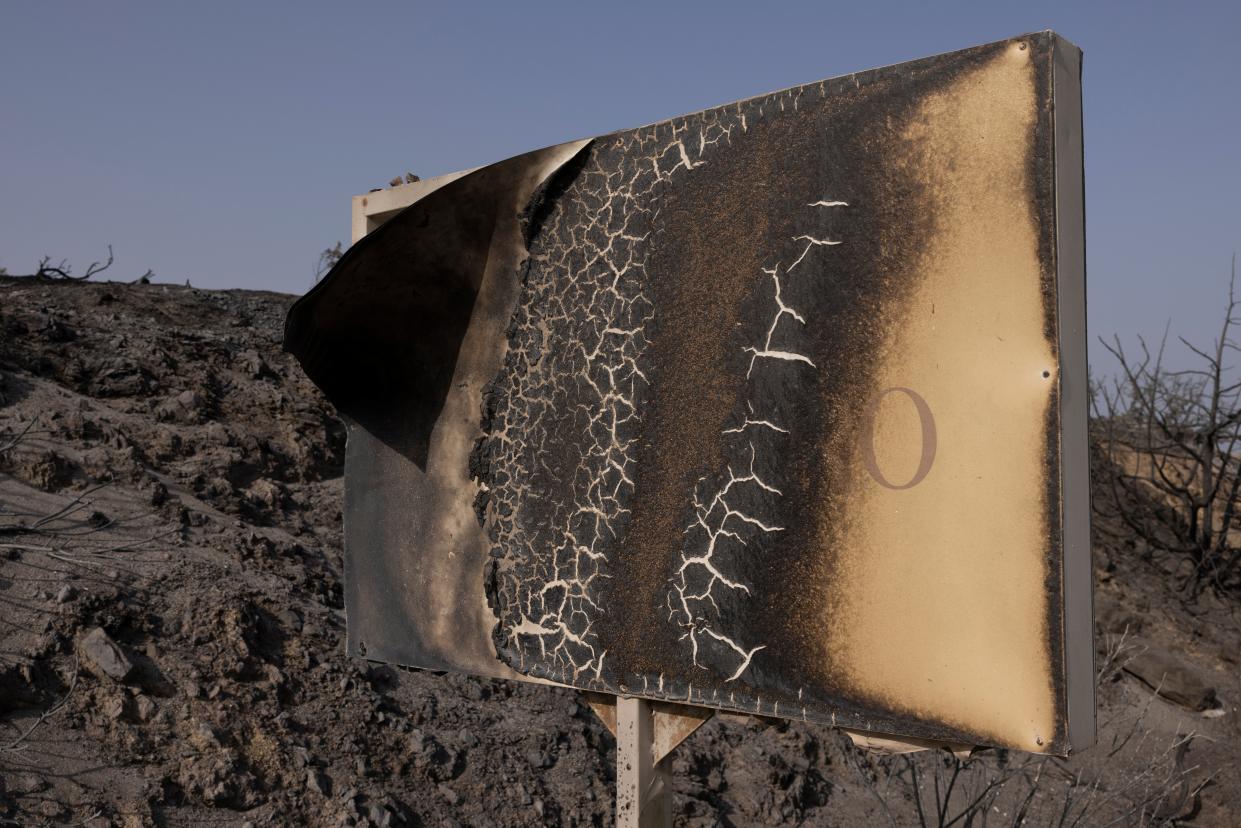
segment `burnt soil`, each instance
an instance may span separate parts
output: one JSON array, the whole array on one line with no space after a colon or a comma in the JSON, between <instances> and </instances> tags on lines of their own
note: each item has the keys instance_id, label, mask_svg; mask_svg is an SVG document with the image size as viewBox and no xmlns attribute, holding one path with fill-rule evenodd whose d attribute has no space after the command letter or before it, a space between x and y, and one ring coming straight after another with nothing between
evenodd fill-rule
<instances>
[{"instance_id":1,"label":"burnt soil","mask_svg":"<svg viewBox=\"0 0 1241 828\"><path fill-rule=\"evenodd\" d=\"M576 691L401 669L345 657L341 558L344 431L333 410L281 347L282 321L295 296L146 284L81 283L0 277L0 825L608 825L613 822L614 740ZM682 825L946 824L972 807L974 822L1062 824L1236 824L1241 808L1241 729L1237 722L1241 625L1235 604L1210 593L1188 605L1176 593L1177 568L1112 524L1095 541L1100 744L1068 761L989 750L963 761L942 750L889 758L855 749L847 735L819 725L716 716L672 754L675 822ZM1139 678L1152 657L1176 666L1162 687ZM99 653L97 627L119 647L120 671Z\"/></svg>"}]
</instances>

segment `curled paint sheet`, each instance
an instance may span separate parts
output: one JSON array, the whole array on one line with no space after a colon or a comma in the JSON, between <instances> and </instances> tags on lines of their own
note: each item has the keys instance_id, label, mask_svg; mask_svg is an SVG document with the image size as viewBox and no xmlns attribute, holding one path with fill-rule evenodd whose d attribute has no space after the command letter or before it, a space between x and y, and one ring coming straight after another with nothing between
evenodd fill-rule
<instances>
[{"instance_id":1,"label":"curled paint sheet","mask_svg":"<svg viewBox=\"0 0 1241 828\"><path fill-rule=\"evenodd\" d=\"M577 141L534 152L480 169L432 192L350 248L329 275L289 311L285 343L345 418L349 430L346 463L346 598L349 650L378 659L427 668L502 677L518 676L497 658L489 637L494 620L481 584L490 549L473 507L478 487L470 478L470 453L477 436L482 391L504 364L504 337L519 291L518 268L525 255L523 230L542 205L542 194L556 172L582 152L589 142Z\"/></svg>"},{"instance_id":2,"label":"curled paint sheet","mask_svg":"<svg viewBox=\"0 0 1241 828\"><path fill-rule=\"evenodd\" d=\"M286 342L350 423L346 473L347 599L351 650L382 660L824 722L914 740L1063 752L1092 739L1089 592L1083 453L1084 285L1073 228L1081 221L1077 49L1049 32L801 87L506 160L444 184L366 237L290 313Z\"/></svg>"}]
</instances>

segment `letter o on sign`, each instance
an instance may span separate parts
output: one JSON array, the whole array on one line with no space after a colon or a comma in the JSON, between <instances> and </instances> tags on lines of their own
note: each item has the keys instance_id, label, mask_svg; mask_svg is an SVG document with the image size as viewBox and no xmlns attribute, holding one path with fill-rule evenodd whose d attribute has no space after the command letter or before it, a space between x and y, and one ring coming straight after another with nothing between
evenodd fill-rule
<instances>
[{"instance_id":1,"label":"letter o on sign","mask_svg":"<svg viewBox=\"0 0 1241 828\"><path fill-rule=\"evenodd\" d=\"M916 486L929 474L935 458L937 443L937 435L933 415L925 399L914 390L904 387L890 387L877 394L869 405L865 415L861 445L862 457L865 468L875 481L886 488L896 490L905 490ZM921 455L916 472L906 483L897 484L889 481L878 466L874 443L875 420L880 406L886 396L895 392L903 394L912 402L918 415L921 427Z\"/></svg>"}]
</instances>

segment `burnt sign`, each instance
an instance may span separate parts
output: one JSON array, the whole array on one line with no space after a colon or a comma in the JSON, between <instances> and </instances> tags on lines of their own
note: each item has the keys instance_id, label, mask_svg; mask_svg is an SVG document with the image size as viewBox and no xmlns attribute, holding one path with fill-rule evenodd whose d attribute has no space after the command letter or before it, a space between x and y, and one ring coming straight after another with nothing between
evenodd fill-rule
<instances>
[{"instance_id":1,"label":"burnt sign","mask_svg":"<svg viewBox=\"0 0 1241 828\"><path fill-rule=\"evenodd\" d=\"M349 422L346 480L346 592L351 652L417 667L554 682L584 689L811 720L904 737L1058 752L1089 745L1094 735L1086 435L1085 303L1079 50L1050 31L790 89L654 124L534 152L482 168L437 188L362 239L289 314L287 344Z\"/></svg>"}]
</instances>

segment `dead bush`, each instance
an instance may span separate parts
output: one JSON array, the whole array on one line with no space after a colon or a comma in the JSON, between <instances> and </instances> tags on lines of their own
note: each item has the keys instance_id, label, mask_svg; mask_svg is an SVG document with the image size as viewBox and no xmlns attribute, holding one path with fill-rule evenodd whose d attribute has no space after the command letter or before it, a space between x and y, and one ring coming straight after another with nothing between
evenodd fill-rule
<instances>
[{"instance_id":1,"label":"dead bush","mask_svg":"<svg viewBox=\"0 0 1241 828\"><path fill-rule=\"evenodd\" d=\"M1176 338L1192 355L1193 367L1174 371L1166 368L1167 331L1155 350L1139 337L1138 353L1125 350L1118 338L1102 342L1119 364L1119 373L1111 381L1096 385L1092 397L1092 431L1096 481L1095 507L1107 524L1122 526L1138 550L1149 558L1162 551L1185 565L1178 570L1184 595L1192 601L1207 585L1226 592L1241 591L1241 538L1238 534L1238 496L1241 491L1241 382L1236 373L1238 306L1235 290L1235 255L1227 302L1219 332L1209 348L1200 348L1183 337Z\"/></svg>"}]
</instances>

